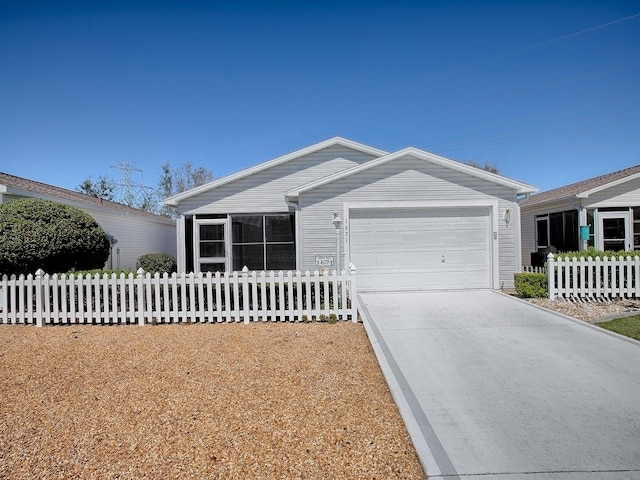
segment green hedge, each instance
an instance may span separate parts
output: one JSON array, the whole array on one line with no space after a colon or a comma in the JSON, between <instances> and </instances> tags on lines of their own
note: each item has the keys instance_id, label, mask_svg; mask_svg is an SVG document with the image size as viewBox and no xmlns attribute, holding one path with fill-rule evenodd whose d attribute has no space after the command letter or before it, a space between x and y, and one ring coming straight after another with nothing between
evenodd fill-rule
<instances>
[{"instance_id":1,"label":"green hedge","mask_svg":"<svg viewBox=\"0 0 640 480\"><path fill-rule=\"evenodd\" d=\"M77 208L42 199L26 198L11 201L0 205L0 274L34 274L39 268L50 274L78 270L101 268L105 265L110 249L108 237L102 228L91 216Z\"/></svg>"},{"instance_id":2,"label":"green hedge","mask_svg":"<svg viewBox=\"0 0 640 480\"><path fill-rule=\"evenodd\" d=\"M516 291L519 296L523 298L538 298L547 296L547 278L546 274L540 273L514 273L514 282Z\"/></svg>"},{"instance_id":3,"label":"green hedge","mask_svg":"<svg viewBox=\"0 0 640 480\"><path fill-rule=\"evenodd\" d=\"M143 268L145 271L153 274L157 272L162 274L166 272L170 274L177 271L177 265L175 257L169 254L163 253L149 253L139 257L136 262L136 269Z\"/></svg>"},{"instance_id":4,"label":"green hedge","mask_svg":"<svg viewBox=\"0 0 640 480\"><path fill-rule=\"evenodd\" d=\"M93 277L97 274L100 276L106 274L110 276L114 274L118 276L122 274L128 275L132 272L136 276L136 271L132 270L122 269L91 269L89 270L72 270L66 273L68 276L72 274L76 277L80 275L86 276L89 275Z\"/></svg>"},{"instance_id":5,"label":"green hedge","mask_svg":"<svg viewBox=\"0 0 640 480\"><path fill-rule=\"evenodd\" d=\"M583 251L567 252L560 253L554 254L554 258L593 258L597 257L602 258L606 255L608 258L615 257L619 257L621 256L626 257L628 256L633 257L640 256L640 250L630 251L603 251L592 249L588 249Z\"/></svg>"}]
</instances>

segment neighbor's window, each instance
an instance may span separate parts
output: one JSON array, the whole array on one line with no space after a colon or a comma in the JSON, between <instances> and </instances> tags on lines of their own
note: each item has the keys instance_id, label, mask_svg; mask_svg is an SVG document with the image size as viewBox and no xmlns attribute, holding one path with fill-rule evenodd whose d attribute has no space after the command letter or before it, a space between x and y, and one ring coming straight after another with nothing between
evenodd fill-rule
<instances>
[{"instance_id":1,"label":"neighbor's window","mask_svg":"<svg viewBox=\"0 0 640 480\"><path fill-rule=\"evenodd\" d=\"M536 224L537 230L536 234L538 251L541 251L550 246L555 247L559 252L574 251L579 250L578 213L575 209L568 211L552 213L548 215L540 216L536 217Z\"/></svg>"},{"instance_id":2,"label":"neighbor's window","mask_svg":"<svg viewBox=\"0 0 640 480\"><path fill-rule=\"evenodd\" d=\"M633 250L640 250L640 207L633 207L632 212L633 210Z\"/></svg>"},{"instance_id":3,"label":"neighbor's window","mask_svg":"<svg viewBox=\"0 0 640 480\"><path fill-rule=\"evenodd\" d=\"M296 268L295 240L295 218L293 214L274 214L272 215L244 215L232 217L232 262L234 270L240 270L245 266L251 270L292 270Z\"/></svg>"},{"instance_id":4,"label":"neighbor's window","mask_svg":"<svg viewBox=\"0 0 640 480\"><path fill-rule=\"evenodd\" d=\"M548 220L548 216L544 216L542 217L537 217L536 222L537 251L542 251L546 249L549 245Z\"/></svg>"},{"instance_id":5,"label":"neighbor's window","mask_svg":"<svg viewBox=\"0 0 640 480\"><path fill-rule=\"evenodd\" d=\"M587 247L594 247L595 243L595 227L594 218L595 218L594 214L595 210L591 209L587 209L587 223L590 227L590 233L589 238L587 243Z\"/></svg>"}]
</instances>

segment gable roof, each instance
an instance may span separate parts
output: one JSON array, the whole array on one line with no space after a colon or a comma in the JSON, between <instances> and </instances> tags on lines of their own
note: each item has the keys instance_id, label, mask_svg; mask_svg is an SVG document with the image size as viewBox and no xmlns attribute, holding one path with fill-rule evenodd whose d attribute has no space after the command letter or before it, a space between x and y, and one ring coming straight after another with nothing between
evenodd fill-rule
<instances>
[{"instance_id":1,"label":"gable roof","mask_svg":"<svg viewBox=\"0 0 640 480\"><path fill-rule=\"evenodd\" d=\"M410 147L378 158L365 163L306 184L295 188L285 192L287 199L294 200L302 193L312 190L316 188L359 173L383 164L399 159L408 155L434 164L442 166L474 176L515 190L517 194L524 194L533 192L538 189L530 185L510 179L506 177L499 175L427 152L413 147Z\"/></svg>"},{"instance_id":2,"label":"gable roof","mask_svg":"<svg viewBox=\"0 0 640 480\"><path fill-rule=\"evenodd\" d=\"M78 192L20 177L5 173L0 172L0 194L5 194L23 197L31 197L42 198L60 201L63 200L77 205L80 204L88 207L101 208L107 208L124 213L152 217L159 219L164 219L164 217L119 203L95 197Z\"/></svg>"},{"instance_id":3,"label":"gable roof","mask_svg":"<svg viewBox=\"0 0 640 480\"><path fill-rule=\"evenodd\" d=\"M226 184L273 167L296 159L332 146L342 146L378 157L388 154L388 152L362 144L340 137L334 137L327 140L259 164L200 186L165 199L164 204L170 206L176 206L182 201L206 191Z\"/></svg>"},{"instance_id":4,"label":"gable roof","mask_svg":"<svg viewBox=\"0 0 640 480\"><path fill-rule=\"evenodd\" d=\"M591 194L640 177L640 164L617 171L550 190L534 195L521 201L520 205L524 207L536 205L543 203L571 198L586 198Z\"/></svg>"}]
</instances>

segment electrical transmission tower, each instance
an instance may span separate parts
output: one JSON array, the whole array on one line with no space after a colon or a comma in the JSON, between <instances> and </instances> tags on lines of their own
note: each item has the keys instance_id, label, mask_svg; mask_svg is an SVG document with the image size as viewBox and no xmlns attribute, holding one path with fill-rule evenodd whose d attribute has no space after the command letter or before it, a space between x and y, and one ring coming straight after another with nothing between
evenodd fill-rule
<instances>
[{"instance_id":1,"label":"electrical transmission tower","mask_svg":"<svg viewBox=\"0 0 640 480\"><path fill-rule=\"evenodd\" d=\"M152 187L147 186L133 182L131 176L132 171L139 172L142 179L143 170L136 168L134 168L131 162L118 161L118 165L110 166L110 168L115 168L121 171L121 177L120 182L115 184L120 193L120 203L121 203L131 206L135 205L135 201L137 197L141 196L145 190L149 191Z\"/></svg>"}]
</instances>

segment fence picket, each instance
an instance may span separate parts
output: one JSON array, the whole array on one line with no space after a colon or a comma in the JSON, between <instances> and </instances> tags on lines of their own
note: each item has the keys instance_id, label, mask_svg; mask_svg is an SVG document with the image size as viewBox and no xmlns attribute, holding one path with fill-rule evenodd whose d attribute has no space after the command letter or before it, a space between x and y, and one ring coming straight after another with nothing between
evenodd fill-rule
<instances>
[{"instance_id":1,"label":"fence picket","mask_svg":"<svg viewBox=\"0 0 640 480\"><path fill-rule=\"evenodd\" d=\"M548 295L551 300L557 297L570 298L640 298L640 257L623 256L613 257L565 258L556 259L550 254L547 260Z\"/></svg>"},{"instance_id":2,"label":"fence picket","mask_svg":"<svg viewBox=\"0 0 640 480\"><path fill-rule=\"evenodd\" d=\"M355 302L348 303L355 290L355 275L344 272L261 272L189 274L153 275L140 270L136 274L50 275L40 271L35 275L4 277L0 280L0 324L19 323L39 325L80 324L94 324L98 325L164 323L192 321L203 322L301 321L305 318L317 321L334 314L340 319L357 321Z\"/></svg>"}]
</instances>

